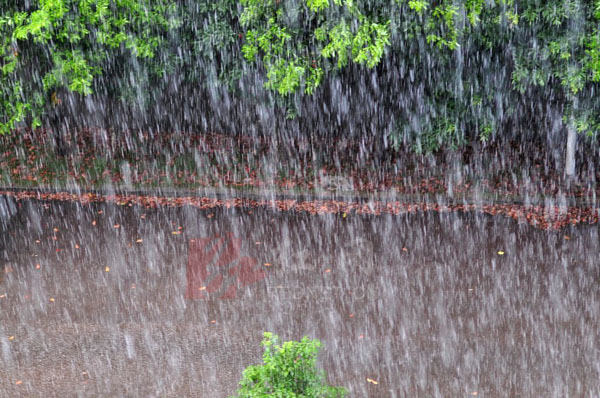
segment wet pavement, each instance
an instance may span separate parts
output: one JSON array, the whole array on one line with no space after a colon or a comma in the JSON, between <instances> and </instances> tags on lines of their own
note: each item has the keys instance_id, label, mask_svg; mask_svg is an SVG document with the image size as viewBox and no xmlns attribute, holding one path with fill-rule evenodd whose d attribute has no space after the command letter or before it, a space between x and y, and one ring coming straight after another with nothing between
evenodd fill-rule
<instances>
[{"instance_id":1,"label":"wet pavement","mask_svg":"<svg viewBox=\"0 0 600 398\"><path fill-rule=\"evenodd\" d=\"M327 371L330 383L346 387L352 397L600 397L600 246L598 226L580 225L556 231L543 231L508 218L473 212L439 213L434 211L399 215L318 215L262 209L200 209L189 207L148 209L137 205L60 203L0 198L0 397L226 397L234 393L244 367L260 362L262 331L271 331L289 340L307 335L322 340L320 363Z\"/></svg>"}]
</instances>

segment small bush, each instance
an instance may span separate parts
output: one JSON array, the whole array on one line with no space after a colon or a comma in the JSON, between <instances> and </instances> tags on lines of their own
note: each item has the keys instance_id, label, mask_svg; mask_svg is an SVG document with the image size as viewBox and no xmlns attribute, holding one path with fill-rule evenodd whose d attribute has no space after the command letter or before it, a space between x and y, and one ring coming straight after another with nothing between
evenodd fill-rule
<instances>
[{"instance_id":1,"label":"small bush","mask_svg":"<svg viewBox=\"0 0 600 398\"><path fill-rule=\"evenodd\" d=\"M300 341L291 341L280 343L279 337L271 333L265 332L263 340L261 344L264 348L263 365L251 365L244 370L242 379L239 384L239 388L234 398L260 398L267 397L290 398L323 398L344 397L346 392L343 387L334 387L327 384L325 371L317 368L316 363L319 349L321 344L318 340L305 337Z\"/></svg>"}]
</instances>

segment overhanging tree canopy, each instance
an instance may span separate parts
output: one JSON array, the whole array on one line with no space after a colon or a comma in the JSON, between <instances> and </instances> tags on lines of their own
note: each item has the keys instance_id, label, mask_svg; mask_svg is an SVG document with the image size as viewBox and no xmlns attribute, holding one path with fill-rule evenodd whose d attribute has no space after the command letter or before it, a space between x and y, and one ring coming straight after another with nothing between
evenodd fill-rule
<instances>
[{"instance_id":1,"label":"overhanging tree canopy","mask_svg":"<svg viewBox=\"0 0 600 398\"><path fill-rule=\"evenodd\" d=\"M394 128L383 133L420 151L434 151L445 145L457 147L471 139L486 140L506 133L506 120L527 121L530 103L546 101L559 111L569 131L594 135L600 128L600 102L596 93L600 79L600 0L490 0L397 0L393 1L317 0L243 0L199 1L139 0L41 0L25 7L2 2L0 62L0 131L5 134L27 120L38 126L45 112L61 100L56 92L60 87L83 96L111 85L111 95L126 99L130 73L145 74L143 92L165 83L163 77L178 73L186 76L178 83L207 82L233 88L244 75L259 74L267 92L271 91L289 108L301 96L320 96L326 81L341 75L350 67L356 73L394 74L401 83L379 87L388 97L380 110L388 115ZM215 81L204 68L197 67L198 62L213 63L219 80ZM413 101L393 103L399 90L415 97ZM146 67L128 70L140 62Z\"/></svg>"}]
</instances>

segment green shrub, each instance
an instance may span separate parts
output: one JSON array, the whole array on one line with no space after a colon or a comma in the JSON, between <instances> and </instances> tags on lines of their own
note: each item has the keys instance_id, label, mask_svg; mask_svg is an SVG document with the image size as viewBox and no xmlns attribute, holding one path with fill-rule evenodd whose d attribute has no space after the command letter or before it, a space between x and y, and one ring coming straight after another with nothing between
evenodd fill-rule
<instances>
[{"instance_id":1,"label":"green shrub","mask_svg":"<svg viewBox=\"0 0 600 398\"><path fill-rule=\"evenodd\" d=\"M291 398L322 398L345 397L345 388L329 386L326 381L326 375L324 371L316 367L316 362L320 345L318 340L305 337L300 341L290 341L281 343L277 335L265 332L262 344L264 348L263 359L263 364L249 366L245 369L235 398L257 398L268 397Z\"/></svg>"}]
</instances>

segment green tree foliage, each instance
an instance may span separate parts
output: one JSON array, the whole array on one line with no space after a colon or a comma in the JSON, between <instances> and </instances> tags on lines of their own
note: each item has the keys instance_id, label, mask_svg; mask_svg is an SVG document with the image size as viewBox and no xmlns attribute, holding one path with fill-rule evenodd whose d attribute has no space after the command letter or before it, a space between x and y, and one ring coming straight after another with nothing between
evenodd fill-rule
<instances>
[{"instance_id":1,"label":"green tree foliage","mask_svg":"<svg viewBox=\"0 0 600 398\"><path fill-rule=\"evenodd\" d=\"M323 82L352 73L378 77L397 70L398 90L417 93L415 98L391 110L382 109L395 128L391 136L393 143L408 143L417 151L434 151L444 146L457 147L473 139L485 141L498 136L507 120L531 119L526 103L545 101L564 115L565 122L574 123L578 132L595 135L600 128L600 96L596 95L600 81L600 0L270 0L37 0L28 7L3 1L0 22L0 133L6 133L24 122L39 126L41 116L60 101L60 88L83 96L112 86L112 96L133 100L159 92L170 78L179 84L202 85L212 96L216 86L253 94L261 87L248 88L248 82L263 81L266 97L271 93L285 104L298 104L301 96L320 96ZM390 96L398 96L402 91L390 91ZM130 83L129 75L135 75L135 85ZM239 83L246 76L259 77Z\"/></svg>"},{"instance_id":2,"label":"green tree foliage","mask_svg":"<svg viewBox=\"0 0 600 398\"><path fill-rule=\"evenodd\" d=\"M316 363L320 345L319 341L305 337L300 341L289 341L281 343L277 335L265 332L262 344L264 349L263 358L263 364L250 366L245 369L235 398L263 398L270 397L293 398L325 398L344 397L346 391L341 387L335 387L327 385L325 372L317 368Z\"/></svg>"},{"instance_id":3,"label":"green tree foliage","mask_svg":"<svg viewBox=\"0 0 600 398\"><path fill-rule=\"evenodd\" d=\"M492 1L476 0L455 1L397 0L403 11L407 8L419 16L416 21L410 16L394 21L400 29L396 40L417 40L424 37L428 45L437 47L438 52L431 48L407 56L416 60L413 64L424 58L433 59L421 80L433 82L422 110L412 108L409 113L426 120L416 124L419 131L411 130L408 135L414 137L414 148L419 151L434 151L444 146L457 147L468 138L477 137L484 142L498 132L504 118L524 118L517 105L525 101L555 101L562 110L566 122L572 115L579 132L592 136L600 130L600 102L594 93L598 88L598 40L600 36L599 1L561 0L496 0ZM511 77L509 87L493 78L507 74ZM406 131L411 129L409 119L400 119L399 125ZM466 59L472 66L461 64Z\"/></svg>"},{"instance_id":4,"label":"green tree foliage","mask_svg":"<svg viewBox=\"0 0 600 398\"><path fill-rule=\"evenodd\" d=\"M6 133L29 116L33 116L33 125L37 126L44 107L57 105L56 89L63 88L82 95L92 94L94 78L100 74L108 56L116 56L119 51L129 51L139 58L152 58L164 39L164 32L177 27L178 21L172 17L176 3L168 0L141 1L137 0L39 0L34 8L26 9L21 1L12 6L2 3L2 15L0 19L0 133Z\"/></svg>"},{"instance_id":5,"label":"green tree foliage","mask_svg":"<svg viewBox=\"0 0 600 398\"><path fill-rule=\"evenodd\" d=\"M600 30L600 1L564 0L551 0L547 1L529 1L519 5L518 12L520 22L525 28L516 34L520 44L515 46L514 53L512 79L514 87L522 93L535 86L550 86L565 98L565 120L573 115L578 131L591 135L598 131L600 120L600 103L594 93L598 88L597 84L600 80L599 46Z\"/></svg>"},{"instance_id":6,"label":"green tree foliage","mask_svg":"<svg viewBox=\"0 0 600 398\"><path fill-rule=\"evenodd\" d=\"M184 83L194 83L223 85L231 89L235 87L241 76L243 59L241 51L241 45L242 39L239 25L238 0L223 0L219 1L201 0L188 0L180 3L178 14L183 24L172 35L174 41L173 46L180 49L181 53L177 61L179 68L177 73L183 74ZM198 67L201 63L213 66L212 70L204 70Z\"/></svg>"},{"instance_id":7,"label":"green tree foliage","mask_svg":"<svg viewBox=\"0 0 600 398\"><path fill-rule=\"evenodd\" d=\"M239 20L246 29L246 41L242 50L245 58L250 62L255 61L259 55L267 75L266 88L273 90L284 96L292 94L301 89L307 94L312 94L319 85L328 66L327 60L334 60L338 68L346 66L349 61L372 68L378 64L384 55L385 46L390 43L389 20L377 20L365 14L353 0L309 0L304 3L290 2L286 4L278 0L240 0L244 8Z\"/></svg>"}]
</instances>

